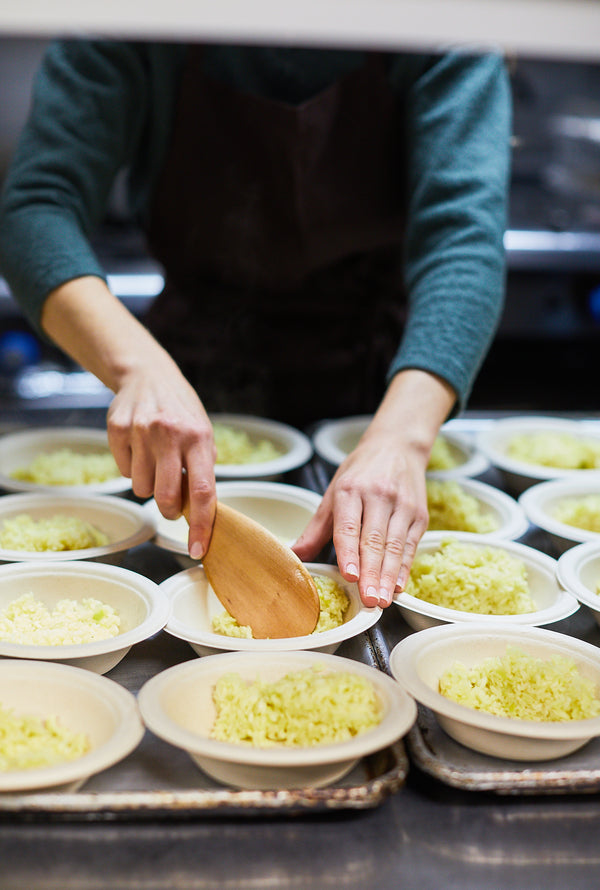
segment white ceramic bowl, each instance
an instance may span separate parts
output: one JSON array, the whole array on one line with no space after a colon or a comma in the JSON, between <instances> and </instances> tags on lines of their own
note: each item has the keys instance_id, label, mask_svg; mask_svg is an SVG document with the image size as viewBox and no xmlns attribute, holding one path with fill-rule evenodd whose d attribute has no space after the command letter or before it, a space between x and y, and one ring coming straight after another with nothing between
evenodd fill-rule
<instances>
[{"instance_id":1,"label":"white ceramic bowl","mask_svg":"<svg viewBox=\"0 0 600 890\"><path fill-rule=\"evenodd\" d=\"M374 625L382 614L380 607L368 608L360 600L357 584L345 581L334 566L326 564L308 563L307 567L312 574L328 575L338 582L347 592L350 602L346 619L342 625L330 630L297 637L274 639L255 639L235 638L216 633L212 629L212 621L215 616L224 613L224 608L211 588L201 565L183 571L163 581L160 587L171 603L171 614L165 630L172 635L188 642L197 654L202 656L228 651L264 652L304 650L333 653L343 641L362 633Z\"/></svg>"},{"instance_id":2,"label":"white ceramic bowl","mask_svg":"<svg viewBox=\"0 0 600 890\"><path fill-rule=\"evenodd\" d=\"M600 626L600 595L597 591L600 583L600 540L580 544L571 548L561 555L558 561L558 579L565 589L575 596L579 601L590 609L596 621Z\"/></svg>"},{"instance_id":3,"label":"white ceramic bowl","mask_svg":"<svg viewBox=\"0 0 600 890\"><path fill-rule=\"evenodd\" d=\"M600 542L600 533L576 527L558 520L551 514L561 502L593 495L600 497L600 475L595 474L591 476L553 480L532 486L520 496L519 501L531 523L547 532L559 555L576 544L592 541Z\"/></svg>"},{"instance_id":4,"label":"white ceramic bowl","mask_svg":"<svg viewBox=\"0 0 600 890\"><path fill-rule=\"evenodd\" d=\"M81 600L86 597L92 597L108 604L118 611L121 621L121 631L117 636L87 643L66 645L42 645L20 644L0 640L0 657L58 661L99 673L106 673L122 660L132 646L152 636L164 627L169 617L169 601L158 585L138 573L115 566L92 562L79 561L52 563L44 562L7 564L0 566L0 612L16 599L30 592L50 609L63 599Z\"/></svg>"},{"instance_id":5,"label":"white ceramic bowl","mask_svg":"<svg viewBox=\"0 0 600 890\"><path fill-rule=\"evenodd\" d=\"M483 547L496 547L523 561L527 568L530 593L537 606L536 611L517 615L489 615L452 609L430 603L404 592L396 595L394 599L407 623L415 630L421 630L441 624L452 623L470 624L485 621L494 624L525 626L540 626L550 624L568 617L578 609L578 600L559 585L556 575L557 565L556 560L536 549L510 540L502 540L476 534L451 532L427 532L422 538L417 550L417 555L436 552L444 540L451 539Z\"/></svg>"},{"instance_id":6,"label":"white ceramic bowl","mask_svg":"<svg viewBox=\"0 0 600 890\"><path fill-rule=\"evenodd\" d=\"M299 468L308 462L313 454L312 441L303 433L289 425L268 419L236 414L211 414L210 418L212 422L221 424L234 430L243 431L254 441L265 439L269 440L282 452L280 456L269 461L240 464L215 464L215 475L218 480L251 479L275 480L286 473Z\"/></svg>"},{"instance_id":7,"label":"white ceramic bowl","mask_svg":"<svg viewBox=\"0 0 600 890\"><path fill-rule=\"evenodd\" d=\"M480 664L488 657L504 656L508 645L516 647L530 656L547 659L555 655L566 656L576 663L580 672L590 678L600 689L600 650L592 645L560 633L532 627L490 626L488 622L477 625L448 625L428 629L412 635L398 643L390 655L390 668L393 675L418 702L434 711L441 726L453 739L478 752L506 759L522 761L541 761L566 756L600 734L600 718L559 722L529 721L497 716L453 702L438 691L440 676L457 661L468 667Z\"/></svg>"},{"instance_id":8,"label":"white ceramic bowl","mask_svg":"<svg viewBox=\"0 0 600 890\"><path fill-rule=\"evenodd\" d=\"M512 492L519 494L531 486L540 482L553 479L583 477L590 480L596 474L600 479L600 470L586 469L564 469L533 464L512 458L507 453L507 449L514 436L541 433L563 433L582 439L600 440L600 427L584 421L549 417L519 416L496 419L476 435L476 444L488 458L491 464L501 472L507 488Z\"/></svg>"},{"instance_id":9,"label":"white ceramic bowl","mask_svg":"<svg viewBox=\"0 0 600 890\"><path fill-rule=\"evenodd\" d=\"M89 778L122 760L137 747L143 736L144 728L134 696L115 682L105 677L67 665L36 661L7 659L0 661L0 701L4 707L13 709L17 714L45 718L51 716L57 717L63 726L74 732L85 732L92 748L81 757L72 761L41 768L0 772L0 793L21 793L48 790L57 791L75 791Z\"/></svg>"},{"instance_id":10,"label":"white ceramic bowl","mask_svg":"<svg viewBox=\"0 0 600 890\"><path fill-rule=\"evenodd\" d=\"M521 505L512 497L494 486L488 484L475 479L464 478L453 480L468 494L475 498L479 503L482 511L494 518L497 524L497 529L484 535L514 540L521 538L529 530L529 522Z\"/></svg>"},{"instance_id":11,"label":"white ceramic bowl","mask_svg":"<svg viewBox=\"0 0 600 890\"><path fill-rule=\"evenodd\" d=\"M373 667L334 655L298 651L273 653L226 653L186 662L166 670L146 682L140 691L138 699L143 719L150 730L170 744L187 751L198 766L217 781L240 788L275 789L322 786L333 783L348 773L361 757L383 748L397 740L409 730L416 717L416 704L393 679ZM209 737L215 714L212 698L213 685L224 673L237 672L249 681L259 678L266 681L275 680L290 672L306 669L321 665L325 670L347 672L363 676L374 684L383 705L383 716L379 725L345 742L307 747L274 746L266 748L222 742Z\"/></svg>"},{"instance_id":12,"label":"white ceramic bowl","mask_svg":"<svg viewBox=\"0 0 600 890\"><path fill-rule=\"evenodd\" d=\"M56 562L78 560L91 560L116 564L122 561L129 549L149 541L155 533L155 527L143 507L127 499L108 495L70 495L42 493L17 493L0 497L0 532L5 521L26 513L35 522L58 515L68 515L88 522L108 536L110 542L105 545L79 549L56 551L31 551L0 548L0 562L33 561L47 561Z\"/></svg>"},{"instance_id":13,"label":"white ceramic bowl","mask_svg":"<svg viewBox=\"0 0 600 890\"><path fill-rule=\"evenodd\" d=\"M304 530L321 502L321 495L308 489L283 483L257 480L237 480L217 483L216 488L218 500L258 522L286 544L292 545ZM188 523L184 517L174 520L165 519L161 514L155 501L151 499L144 506L150 521L156 528L155 543L160 547L173 553L182 568L190 568L198 564L188 555Z\"/></svg>"},{"instance_id":14,"label":"white ceramic bowl","mask_svg":"<svg viewBox=\"0 0 600 890\"><path fill-rule=\"evenodd\" d=\"M6 434L0 438L0 488L6 491L47 492L58 494L121 494L131 490L131 480L120 475L103 482L72 486L43 485L14 479L10 474L18 469L28 466L39 455L66 448L79 454L97 453L109 450L107 431L76 427L45 428L33 429Z\"/></svg>"},{"instance_id":15,"label":"white ceramic bowl","mask_svg":"<svg viewBox=\"0 0 600 890\"><path fill-rule=\"evenodd\" d=\"M357 445L360 438L372 419L372 415L361 415L322 422L313 436L313 445L316 453L323 461L333 467L338 467ZM489 462L482 453L477 450L467 437L455 432L445 425L439 433L447 442L458 463L456 467L446 470L432 471L428 474L435 478L455 478L479 476L489 467Z\"/></svg>"}]
</instances>

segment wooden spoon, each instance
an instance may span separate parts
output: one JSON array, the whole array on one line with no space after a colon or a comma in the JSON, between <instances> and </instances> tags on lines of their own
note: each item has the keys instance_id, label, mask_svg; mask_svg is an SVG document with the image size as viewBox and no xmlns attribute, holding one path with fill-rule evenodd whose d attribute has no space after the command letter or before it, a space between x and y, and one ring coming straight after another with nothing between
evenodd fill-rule
<instances>
[{"instance_id":1,"label":"wooden spoon","mask_svg":"<svg viewBox=\"0 0 600 890\"><path fill-rule=\"evenodd\" d=\"M313 579L308 570L292 550L256 521L226 505L218 502L212 534L208 550L202 559L202 564L208 580L220 602L238 623L250 627L255 638L285 638L313 633L318 620L320 608L318 593ZM183 512L189 522L189 503L185 501Z\"/></svg>"}]
</instances>

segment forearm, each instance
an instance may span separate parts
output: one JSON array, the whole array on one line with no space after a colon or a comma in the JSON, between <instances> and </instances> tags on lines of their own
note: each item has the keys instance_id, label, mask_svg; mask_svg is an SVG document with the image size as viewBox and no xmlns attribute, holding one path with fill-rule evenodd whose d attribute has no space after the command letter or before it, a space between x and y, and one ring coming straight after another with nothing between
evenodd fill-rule
<instances>
[{"instance_id":1,"label":"forearm","mask_svg":"<svg viewBox=\"0 0 600 890\"><path fill-rule=\"evenodd\" d=\"M128 375L140 371L146 366L155 368L157 364L174 366L174 362L143 326L111 292L103 280L93 276L85 276L67 282L54 290L45 301L42 312L41 322L44 332L62 349L77 362L96 376L113 392L117 392L123 380Z\"/></svg>"},{"instance_id":2,"label":"forearm","mask_svg":"<svg viewBox=\"0 0 600 890\"><path fill-rule=\"evenodd\" d=\"M397 373L392 379L381 403L363 437L363 441L377 440L394 441L400 447L409 447L422 456L426 467L432 446L441 426L449 416L456 401L456 394L451 386L444 380L434 374L414 368L408 368Z\"/></svg>"}]
</instances>

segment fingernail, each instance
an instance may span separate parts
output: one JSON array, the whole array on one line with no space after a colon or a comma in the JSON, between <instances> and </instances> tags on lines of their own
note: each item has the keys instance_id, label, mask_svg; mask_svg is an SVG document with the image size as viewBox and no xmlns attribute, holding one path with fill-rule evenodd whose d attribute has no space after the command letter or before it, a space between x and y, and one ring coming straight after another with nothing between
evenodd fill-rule
<instances>
[{"instance_id":1,"label":"fingernail","mask_svg":"<svg viewBox=\"0 0 600 890\"><path fill-rule=\"evenodd\" d=\"M375 606L379 603L379 598L377 590L373 587L369 587L366 591L365 596L366 602L367 600L367 605Z\"/></svg>"},{"instance_id":2,"label":"fingernail","mask_svg":"<svg viewBox=\"0 0 600 890\"><path fill-rule=\"evenodd\" d=\"M384 607L388 606L391 603L392 597L391 593L385 588L381 588L379 592L379 598L380 604Z\"/></svg>"},{"instance_id":3,"label":"fingernail","mask_svg":"<svg viewBox=\"0 0 600 890\"><path fill-rule=\"evenodd\" d=\"M346 568L346 573L351 576L357 579L358 579L359 575L359 573L357 567L353 564L349 564Z\"/></svg>"},{"instance_id":4,"label":"fingernail","mask_svg":"<svg viewBox=\"0 0 600 890\"><path fill-rule=\"evenodd\" d=\"M203 548L198 542L194 542L191 547L189 552L192 559L200 560L203 555Z\"/></svg>"}]
</instances>

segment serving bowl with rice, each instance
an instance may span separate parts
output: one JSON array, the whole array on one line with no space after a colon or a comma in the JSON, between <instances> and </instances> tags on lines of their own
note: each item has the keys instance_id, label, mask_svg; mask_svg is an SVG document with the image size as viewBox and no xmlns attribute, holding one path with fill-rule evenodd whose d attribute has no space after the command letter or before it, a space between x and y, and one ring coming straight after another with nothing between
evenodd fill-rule
<instances>
[{"instance_id":1,"label":"serving bowl with rice","mask_svg":"<svg viewBox=\"0 0 600 890\"><path fill-rule=\"evenodd\" d=\"M131 480L121 475L109 449L107 431L80 427L30 429L6 434L0 437L0 489L13 492L43 492L59 494L100 494L121 495L131 491Z\"/></svg>"},{"instance_id":2,"label":"serving bowl with rice","mask_svg":"<svg viewBox=\"0 0 600 890\"><path fill-rule=\"evenodd\" d=\"M540 483L530 488L520 496L519 501L530 522L548 534L553 549L561 555L572 546L589 541L600 541L600 475L595 474L591 477L560 479Z\"/></svg>"},{"instance_id":3,"label":"serving bowl with rice","mask_svg":"<svg viewBox=\"0 0 600 890\"><path fill-rule=\"evenodd\" d=\"M215 475L218 480L251 479L261 479L275 481L280 477L304 465L311 459L313 452L311 441L304 433L289 425L268 419L236 414L210 414L217 452Z\"/></svg>"},{"instance_id":4,"label":"serving bowl with rice","mask_svg":"<svg viewBox=\"0 0 600 890\"><path fill-rule=\"evenodd\" d=\"M123 560L128 550L150 540L155 535L155 527L143 507L124 498L107 495L72 495L40 493L17 493L0 497L0 562L35 561L89 560L117 564Z\"/></svg>"},{"instance_id":5,"label":"serving bowl with rice","mask_svg":"<svg viewBox=\"0 0 600 890\"><path fill-rule=\"evenodd\" d=\"M479 476L485 472L489 466L489 462L483 453L479 451L467 437L453 430L450 423L443 426L434 443L427 472L435 478L447 479ZM320 459L333 468L337 468L356 446L372 419L372 415L361 415L324 421L319 425L312 437L314 449Z\"/></svg>"},{"instance_id":6,"label":"serving bowl with rice","mask_svg":"<svg viewBox=\"0 0 600 890\"><path fill-rule=\"evenodd\" d=\"M467 478L459 479L439 479L429 477L426 482L429 517L428 531L452 531L467 532L516 540L524 536L529 528L529 522L523 509L516 500L493 486L477 480Z\"/></svg>"},{"instance_id":7,"label":"serving bowl with rice","mask_svg":"<svg viewBox=\"0 0 600 890\"><path fill-rule=\"evenodd\" d=\"M593 645L563 634L536 627L491 626L485 622L472 625L448 625L430 628L408 637L395 646L390 656L391 673L415 700L434 712L440 725L448 735L468 748L495 757L518 761L542 761L563 757L575 751L600 734L600 651Z\"/></svg>"},{"instance_id":8,"label":"serving bowl with rice","mask_svg":"<svg viewBox=\"0 0 600 890\"><path fill-rule=\"evenodd\" d=\"M259 480L234 480L216 483L216 491L218 500L256 521L285 543L291 546L304 530L321 502L321 495L308 489L284 483ZM154 499L143 504L149 520L155 527L154 544L172 553L182 568L190 568L198 564L188 555L188 542L189 526L183 515L176 520L169 520L162 516Z\"/></svg>"},{"instance_id":9,"label":"serving bowl with rice","mask_svg":"<svg viewBox=\"0 0 600 890\"><path fill-rule=\"evenodd\" d=\"M496 419L476 434L477 447L487 456L490 463L501 472L506 489L514 494L520 494L532 485L552 479L584 478L591 482L595 475L600 479L600 426L594 422L561 418L530 416L518 416Z\"/></svg>"},{"instance_id":10,"label":"serving bowl with rice","mask_svg":"<svg viewBox=\"0 0 600 890\"><path fill-rule=\"evenodd\" d=\"M542 626L564 619L578 609L578 600L558 584L556 560L532 547L510 540L502 540L475 534L454 532L426 532L419 543L406 589L393 598L411 629L419 630L445 623L474 623L485 619L491 622L525 626Z\"/></svg>"},{"instance_id":11,"label":"serving bowl with rice","mask_svg":"<svg viewBox=\"0 0 600 890\"><path fill-rule=\"evenodd\" d=\"M558 560L557 576L560 584L582 604L590 610L596 622L600 626L600 540L596 541L590 541L574 546L563 553Z\"/></svg>"},{"instance_id":12,"label":"serving bowl with rice","mask_svg":"<svg viewBox=\"0 0 600 890\"><path fill-rule=\"evenodd\" d=\"M114 681L76 667L40 661L4 659L0 661L0 726L2 730L2 744L0 752L0 794L13 794L49 790L57 792L75 792L89 778L121 761L137 747L144 734L144 728L134 695Z\"/></svg>"},{"instance_id":13,"label":"serving bowl with rice","mask_svg":"<svg viewBox=\"0 0 600 890\"><path fill-rule=\"evenodd\" d=\"M196 566L178 573L162 582L160 587L170 601L171 611L165 630L173 636L187 641L197 654L203 656L227 651L262 652L312 650L331 654L345 641L367 630L375 624L381 615L380 607L366 607L361 601L357 585L344 580L336 567L327 564L307 563L307 567L317 583L321 607L321 614L315 632L309 635L278 639L253 639L249 628L240 628L227 614L211 587L201 566Z\"/></svg>"},{"instance_id":14,"label":"serving bowl with rice","mask_svg":"<svg viewBox=\"0 0 600 890\"><path fill-rule=\"evenodd\" d=\"M61 662L99 673L106 673L122 660L132 647L159 632L167 623L170 609L168 599L156 583L136 572L117 566L85 561L65 562L12 563L0 566L0 657Z\"/></svg>"},{"instance_id":15,"label":"serving bowl with rice","mask_svg":"<svg viewBox=\"0 0 600 890\"><path fill-rule=\"evenodd\" d=\"M166 742L189 753L194 762L211 777L224 784L246 789L274 789L320 787L342 779L362 757L391 745L408 731L416 719L416 703L391 677L366 664L323 653L300 651L292 652L230 652L193 660L167 669L144 683L137 700L146 726Z\"/></svg>"}]
</instances>

